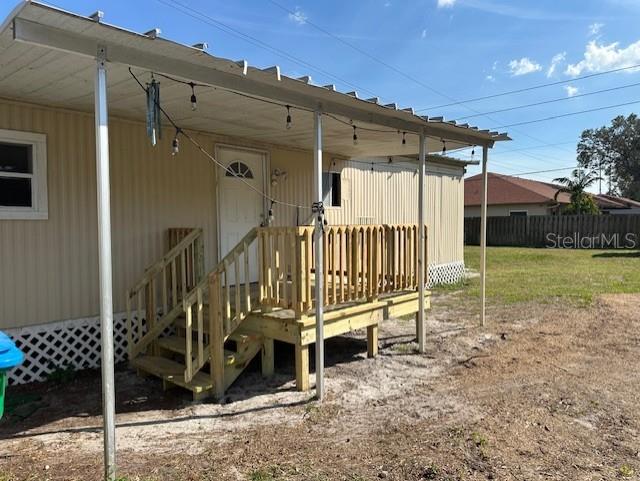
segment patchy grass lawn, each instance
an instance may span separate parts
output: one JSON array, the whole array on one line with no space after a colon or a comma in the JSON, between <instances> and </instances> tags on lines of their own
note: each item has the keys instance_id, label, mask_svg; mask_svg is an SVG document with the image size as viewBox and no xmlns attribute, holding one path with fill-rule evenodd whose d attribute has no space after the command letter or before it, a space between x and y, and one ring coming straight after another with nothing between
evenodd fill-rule
<instances>
[{"instance_id":1,"label":"patchy grass lawn","mask_svg":"<svg viewBox=\"0 0 640 481\"><path fill-rule=\"evenodd\" d=\"M491 247L487 248L487 296L508 304L530 301L544 302L562 298L583 305L590 304L595 296L600 294L631 293L640 292L640 252L633 250L583 250L528 248ZM480 249L476 246L466 246L465 251L465 261L468 267L477 271L480 263ZM479 278L473 278L468 281L467 295L479 297Z\"/></svg>"}]
</instances>

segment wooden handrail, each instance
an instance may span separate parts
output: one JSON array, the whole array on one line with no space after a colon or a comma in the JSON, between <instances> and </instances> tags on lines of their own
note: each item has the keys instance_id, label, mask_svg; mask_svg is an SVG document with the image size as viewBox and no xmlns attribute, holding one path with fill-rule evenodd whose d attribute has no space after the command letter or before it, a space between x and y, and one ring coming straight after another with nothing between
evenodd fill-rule
<instances>
[{"instance_id":1,"label":"wooden handrail","mask_svg":"<svg viewBox=\"0 0 640 481\"><path fill-rule=\"evenodd\" d=\"M127 321L127 335L129 354L131 359L150 347L152 354L155 350L155 340L167 326L171 324L183 309L180 302L192 287L201 282L204 272L203 229L192 229L159 260L146 270L141 279L126 295ZM135 303L136 325L134 331L132 311L132 303ZM157 308L161 309L161 316Z\"/></svg>"},{"instance_id":2,"label":"wooden handrail","mask_svg":"<svg viewBox=\"0 0 640 481\"><path fill-rule=\"evenodd\" d=\"M128 292L130 297L134 295L134 293L145 287L149 280L180 255L182 251L186 248L203 233L202 229L192 229L190 233L186 236L177 244L165 254L162 258L146 269L140 281L132 288Z\"/></svg>"},{"instance_id":3,"label":"wooden handrail","mask_svg":"<svg viewBox=\"0 0 640 481\"><path fill-rule=\"evenodd\" d=\"M382 294L412 290L418 288L418 226L413 224L384 225L380 224L363 224L359 225L337 225L324 227L322 239L324 249L323 282L323 305L328 306L374 299ZM258 234L261 272L260 279L260 302L263 307L280 307L293 310L300 316L310 311L315 304L314 286L316 277L313 234L315 226L260 228ZM425 242L425 280L426 276L426 246Z\"/></svg>"},{"instance_id":4,"label":"wooden handrail","mask_svg":"<svg viewBox=\"0 0 640 481\"><path fill-rule=\"evenodd\" d=\"M223 363L224 341L246 317L252 309L249 255L250 257L250 247L257 237L258 228L252 228L218 263L183 299L182 305L185 316L185 382L189 382L197 372L201 370L209 360L218 367L210 369L212 378L219 375L220 371L218 364ZM205 334L203 300L208 293L209 300L209 325L205 328L209 331ZM214 383L217 387L222 381L215 379ZM240 258L244 259L242 269L240 265ZM193 311L196 306L195 326ZM206 345L205 336L209 341ZM194 350L194 335L196 335Z\"/></svg>"}]
</instances>

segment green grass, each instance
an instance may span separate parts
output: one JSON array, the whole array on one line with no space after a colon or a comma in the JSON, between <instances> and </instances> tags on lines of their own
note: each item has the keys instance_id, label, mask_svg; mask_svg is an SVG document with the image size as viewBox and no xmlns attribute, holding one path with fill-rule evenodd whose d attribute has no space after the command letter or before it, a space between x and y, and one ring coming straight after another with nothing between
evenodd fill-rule
<instances>
[{"instance_id":1,"label":"green grass","mask_svg":"<svg viewBox=\"0 0 640 481\"><path fill-rule=\"evenodd\" d=\"M490 247L487 251L487 297L495 299L507 304L530 301L542 302L562 299L583 305L589 305L596 295L610 293L640 293L640 252L633 250L585 250ZM480 248L475 246L465 247L465 262L468 267L477 271L480 263ZM467 283L467 291L470 296L480 297L480 285L479 278L472 278Z\"/></svg>"}]
</instances>

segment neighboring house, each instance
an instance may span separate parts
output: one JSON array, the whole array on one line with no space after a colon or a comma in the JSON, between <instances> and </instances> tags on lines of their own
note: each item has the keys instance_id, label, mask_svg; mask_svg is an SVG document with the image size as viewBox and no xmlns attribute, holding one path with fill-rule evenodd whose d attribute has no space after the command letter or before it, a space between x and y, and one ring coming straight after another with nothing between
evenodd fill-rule
<instances>
[{"instance_id":1,"label":"neighboring house","mask_svg":"<svg viewBox=\"0 0 640 481\"><path fill-rule=\"evenodd\" d=\"M157 32L140 34L34 2L24 2L0 28L0 328L13 336L28 355L25 364L11 373L11 383L41 380L57 366L96 367L100 356L98 234L94 101L97 56L106 55L111 191L111 227L116 360L130 359L137 368L192 390L198 397L229 386L252 357L262 350L265 373L273 368L273 339L295 344L297 387L308 389L308 346L314 342L313 288L315 271L311 207L314 189L314 109L321 109L326 220L324 277L327 337L366 326L372 356L377 351L377 323L384 316L414 314L417 310L418 136L409 132L424 132L427 152L440 152L443 140L450 149L509 140L506 135L415 115L411 109L402 109L311 84L308 78L292 79L280 74L279 68L258 69L157 37ZM465 162L428 155L426 180L427 264L431 282L454 282L463 274L463 180ZM144 84L155 78L161 85L161 103L190 137L175 131L165 119L163 137L152 147L145 122L148 102L134 75ZM192 109L190 82L196 82L197 109Z\"/></svg>"},{"instance_id":2,"label":"neighboring house","mask_svg":"<svg viewBox=\"0 0 640 481\"><path fill-rule=\"evenodd\" d=\"M570 195L564 192L557 193L561 187L555 184L489 172L488 178L487 213L488 217L547 215L555 215L561 212L563 207L570 203ZM606 195L591 195L602 212L606 214L628 214L640 212L640 202ZM480 174L465 179L464 217L480 217L481 196L482 188L482 175Z\"/></svg>"}]
</instances>

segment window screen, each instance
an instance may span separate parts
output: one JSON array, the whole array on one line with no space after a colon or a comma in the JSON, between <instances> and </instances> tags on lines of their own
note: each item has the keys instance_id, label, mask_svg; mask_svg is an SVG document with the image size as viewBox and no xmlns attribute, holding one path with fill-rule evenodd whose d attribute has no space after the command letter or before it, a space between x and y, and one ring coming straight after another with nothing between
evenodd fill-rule
<instances>
[{"instance_id":1,"label":"window screen","mask_svg":"<svg viewBox=\"0 0 640 481\"><path fill-rule=\"evenodd\" d=\"M11 207L33 207L33 202L32 190L33 174L32 146L7 143L0 143L0 206Z\"/></svg>"},{"instance_id":2,"label":"window screen","mask_svg":"<svg viewBox=\"0 0 640 481\"><path fill-rule=\"evenodd\" d=\"M323 173L323 201L325 206L332 207L336 207L341 206L341 177L340 173L326 172L328 173Z\"/></svg>"}]
</instances>

